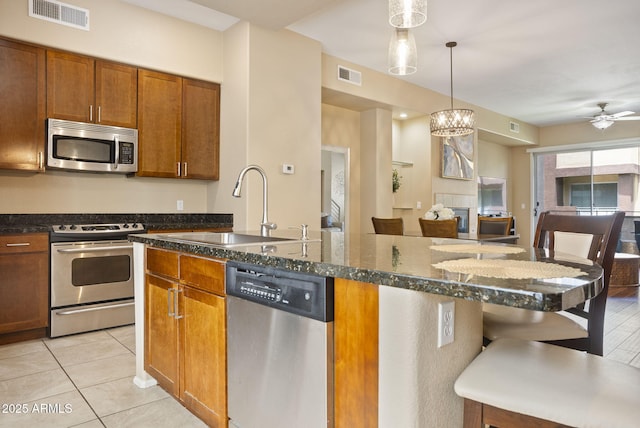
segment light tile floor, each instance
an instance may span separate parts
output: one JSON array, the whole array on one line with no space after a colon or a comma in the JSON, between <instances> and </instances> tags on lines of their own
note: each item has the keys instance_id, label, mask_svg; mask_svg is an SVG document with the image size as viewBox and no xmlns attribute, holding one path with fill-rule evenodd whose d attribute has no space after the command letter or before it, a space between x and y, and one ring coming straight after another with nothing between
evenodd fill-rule
<instances>
[{"instance_id":1,"label":"light tile floor","mask_svg":"<svg viewBox=\"0 0 640 428\"><path fill-rule=\"evenodd\" d=\"M140 390L132 382L135 371L133 325L55 339L47 339L0 346L0 428L79 427L85 428L110 427L160 428L167 427L205 427L203 423L157 386ZM611 289L605 324L605 356L640 368L640 298L637 288L629 287L623 289Z\"/></svg>"},{"instance_id":2,"label":"light tile floor","mask_svg":"<svg viewBox=\"0 0 640 428\"><path fill-rule=\"evenodd\" d=\"M141 390L132 383L135 372L135 342L133 325L106 330L53 339L47 339L0 346L0 428L77 427L81 428L108 427L151 427L155 428L172 427L206 427L203 423L157 386Z\"/></svg>"}]
</instances>

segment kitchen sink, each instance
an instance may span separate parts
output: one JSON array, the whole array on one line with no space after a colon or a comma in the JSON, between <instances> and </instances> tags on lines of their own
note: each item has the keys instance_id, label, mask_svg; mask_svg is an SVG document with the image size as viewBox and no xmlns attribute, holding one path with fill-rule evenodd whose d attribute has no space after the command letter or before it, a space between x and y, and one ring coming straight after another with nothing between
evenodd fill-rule
<instances>
[{"instance_id":1,"label":"kitchen sink","mask_svg":"<svg viewBox=\"0 0 640 428\"><path fill-rule=\"evenodd\" d=\"M184 233L176 233L159 235L163 238L187 243L191 242L200 243L226 248L253 245L261 245L295 243L303 242L302 239L275 237L266 237L258 235L253 235L230 232L225 233L209 232L188 232ZM318 241L308 239L303 241L305 242Z\"/></svg>"}]
</instances>

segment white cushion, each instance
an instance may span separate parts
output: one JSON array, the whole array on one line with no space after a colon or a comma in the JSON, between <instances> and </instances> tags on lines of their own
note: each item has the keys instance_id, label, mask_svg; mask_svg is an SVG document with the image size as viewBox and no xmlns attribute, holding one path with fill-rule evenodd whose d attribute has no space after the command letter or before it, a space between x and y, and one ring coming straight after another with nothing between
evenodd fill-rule
<instances>
[{"instance_id":1,"label":"white cushion","mask_svg":"<svg viewBox=\"0 0 640 428\"><path fill-rule=\"evenodd\" d=\"M455 392L462 397L503 409L575 427L596 428L636 428L640 426L640 369L618 362L567 348L536 342L511 339L501 339L491 343L463 372L455 383Z\"/></svg>"},{"instance_id":2,"label":"white cushion","mask_svg":"<svg viewBox=\"0 0 640 428\"><path fill-rule=\"evenodd\" d=\"M557 252L569 254L584 258L588 258L589 252L594 236L590 234L586 234L569 232L554 231L554 251Z\"/></svg>"},{"instance_id":3,"label":"white cushion","mask_svg":"<svg viewBox=\"0 0 640 428\"><path fill-rule=\"evenodd\" d=\"M514 338L526 340L541 340L546 341L588 337L587 321L566 312L542 312L491 304L483 304L483 336L490 340L501 338Z\"/></svg>"}]
</instances>

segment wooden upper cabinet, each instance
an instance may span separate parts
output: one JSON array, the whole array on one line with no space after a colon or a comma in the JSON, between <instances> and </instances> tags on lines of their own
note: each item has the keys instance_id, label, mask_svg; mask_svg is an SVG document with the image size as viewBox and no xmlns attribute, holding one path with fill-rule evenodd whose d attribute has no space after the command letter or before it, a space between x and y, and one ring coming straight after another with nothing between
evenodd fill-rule
<instances>
[{"instance_id":1,"label":"wooden upper cabinet","mask_svg":"<svg viewBox=\"0 0 640 428\"><path fill-rule=\"evenodd\" d=\"M95 59L90 57L64 52L47 50L47 116L53 118L134 128L137 126L136 114L137 94L137 68L129 66Z\"/></svg>"},{"instance_id":2,"label":"wooden upper cabinet","mask_svg":"<svg viewBox=\"0 0 640 428\"><path fill-rule=\"evenodd\" d=\"M141 69L138 75L138 105L139 159L138 176L218 180L219 176L219 146L220 84L207 82Z\"/></svg>"},{"instance_id":3,"label":"wooden upper cabinet","mask_svg":"<svg viewBox=\"0 0 640 428\"><path fill-rule=\"evenodd\" d=\"M138 154L138 176L150 176L172 178L179 177L182 112L182 77L141 69L138 72L138 137L139 141Z\"/></svg>"},{"instance_id":4,"label":"wooden upper cabinet","mask_svg":"<svg viewBox=\"0 0 640 428\"><path fill-rule=\"evenodd\" d=\"M219 132L220 110L220 85L215 83L187 79L183 79L183 111L181 157L183 164L182 171L184 178L219 180Z\"/></svg>"},{"instance_id":5,"label":"wooden upper cabinet","mask_svg":"<svg viewBox=\"0 0 640 428\"><path fill-rule=\"evenodd\" d=\"M108 125L135 128L137 127L137 68L131 66L99 60L95 62L95 90L96 104L98 109L97 114L97 123Z\"/></svg>"},{"instance_id":6,"label":"wooden upper cabinet","mask_svg":"<svg viewBox=\"0 0 640 428\"><path fill-rule=\"evenodd\" d=\"M85 122L92 122L93 110L95 102L94 89L94 60L88 57L63 52L47 51L47 116L53 118Z\"/></svg>"},{"instance_id":7,"label":"wooden upper cabinet","mask_svg":"<svg viewBox=\"0 0 640 428\"><path fill-rule=\"evenodd\" d=\"M45 49L2 39L0 40L0 68L1 72L0 87L0 168L5 169L32 171L43 171L45 140L45 63Z\"/></svg>"}]
</instances>

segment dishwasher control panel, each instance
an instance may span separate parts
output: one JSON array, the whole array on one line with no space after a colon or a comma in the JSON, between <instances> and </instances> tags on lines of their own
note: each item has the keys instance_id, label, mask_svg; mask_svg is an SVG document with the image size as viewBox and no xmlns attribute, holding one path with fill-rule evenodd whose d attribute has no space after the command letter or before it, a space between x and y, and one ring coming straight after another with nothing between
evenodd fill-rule
<instances>
[{"instance_id":1,"label":"dishwasher control panel","mask_svg":"<svg viewBox=\"0 0 640 428\"><path fill-rule=\"evenodd\" d=\"M256 283L246 279L242 279L239 283L237 288L240 293L246 296L250 296L257 299L262 299L267 301L276 302L280 301L282 297L282 291L279 287L275 287L262 284L256 284Z\"/></svg>"},{"instance_id":2,"label":"dishwasher control panel","mask_svg":"<svg viewBox=\"0 0 640 428\"><path fill-rule=\"evenodd\" d=\"M326 322L333 321L333 279L311 274L297 272L262 266L230 261L226 268L226 295L237 297L274 308L310 318Z\"/></svg>"}]
</instances>

